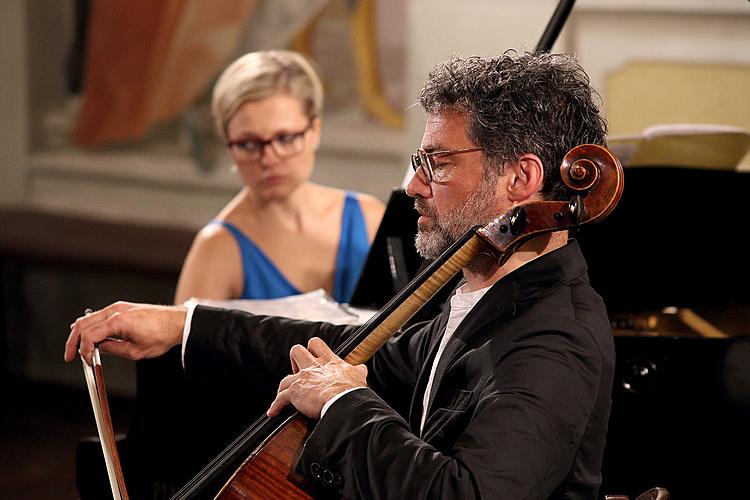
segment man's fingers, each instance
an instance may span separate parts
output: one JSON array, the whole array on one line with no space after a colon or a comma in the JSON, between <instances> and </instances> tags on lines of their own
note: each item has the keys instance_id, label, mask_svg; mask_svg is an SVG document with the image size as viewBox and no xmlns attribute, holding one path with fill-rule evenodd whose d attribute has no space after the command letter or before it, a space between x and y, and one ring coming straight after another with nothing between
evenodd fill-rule
<instances>
[{"instance_id":1,"label":"man's fingers","mask_svg":"<svg viewBox=\"0 0 750 500\"><path fill-rule=\"evenodd\" d=\"M88 363L91 360L90 355L93 350L93 345L89 346L83 339L82 334L91 327L91 325L96 324L96 318L90 318L86 315L77 319L70 325L71 331L66 342L64 357L65 361L69 362L75 359L77 353L80 351Z\"/></svg>"},{"instance_id":2,"label":"man's fingers","mask_svg":"<svg viewBox=\"0 0 750 500\"><path fill-rule=\"evenodd\" d=\"M111 339L111 332L116 329L118 320L118 313L112 312L105 313L105 310L80 318L74 322L65 347L64 359L67 361L72 361L78 352L91 365L94 347L101 344L103 346L104 342ZM115 354L120 354L122 349L109 350L103 347L102 352L107 352Z\"/></svg>"},{"instance_id":3,"label":"man's fingers","mask_svg":"<svg viewBox=\"0 0 750 500\"><path fill-rule=\"evenodd\" d=\"M64 356L65 361L69 362L75 359L77 353L80 353L90 364L94 345L106 339L108 335L107 329L103 324L119 313L131 309L135 304L120 301L115 303L100 310L88 313L78 318L70 325L71 331L66 342Z\"/></svg>"},{"instance_id":4,"label":"man's fingers","mask_svg":"<svg viewBox=\"0 0 750 500\"><path fill-rule=\"evenodd\" d=\"M122 301L118 301L100 310L89 312L78 318L74 322L71 326L71 328L77 327L84 329L91 327L91 326L106 320L117 313L123 312L132 309L136 304Z\"/></svg>"},{"instance_id":5,"label":"man's fingers","mask_svg":"<svg viewBox=\"0 0 750 500\"><path fill-rule=\"evenodd\" d=\"M71 329L71 331L65 345L64 360L68 362L72 361L75 357L78 350L79 342L79 335L77 331Z\"/></svg>"},{"instance_id":6,"label":"man's fingers","mask_svg":"<svg viewBox=\"0 0 750 500\"><path fill-rule=\"evenodd\" d=\"M290 403L290 392L288 388L286 388L278 393L275 399L271 404L267 411L267 416L272 417L278 415L284 407Z\"/></svg>"},{"instance_id":7,"label":"man's fingers","mask_svg":"<svg viewBox=\"0 0 750 500\"><path fill-rule=\"evenodd\" d=\"M291 350L290 353L290 357L292 372L294 374L298 373L300 369L295 360L291 355Z\"/></svg>"},{"instance_id":8,"label":"man's fingers","mask_svg":"<svg viewBox=\"0 0 750 500\"><path fill-rule=\"evenodd\" d=\"M85 330L76 325L73 330L66 345L66 360L71 361L77 351L86 361L90 366L92 363L93 353L95 345L102 340L97 337L97 330L96 325Z\"/></svg>"},{"instance_id":9,"label":"man's fingers","mask_svg":"<svg viewBox=\"0 0 750 500\"><path fill-rule=\"evenodd\" d=\"M95 347L93 343L86 342L82 342L78 350L81 357L91 366L93 366L93 351Z\"/></svg>"},{"instance_id":10,"label":"man's fingers","mask_svg":"<svg viewBox=\"0 0 750 500\"><path fill-rule=\"evenodd\" d=\"M295 373L300 370L316 364L316 359L306 348L301 345L297 344L290 349L290 357L293 370Z\"/></svg>"},{"instance_id":11,"label":"man's fingers","mask_svg":"<svg viewBox=\"0 0 750 500\"><path fill-rule=\"evenodd\" d=\"M317 337L312 337L308 342L307 350L313 354L317 358L321 358L323 362L329 361L336 355L323 340Z\"/></svg>"},{"instance_id":12,"label":"man's fingers","mask_svg":"<svg viewBox=\"0 0 750 500\"><path fill-rule=\"evenodd\" d=\"M134 360L136 359L132 344L122 340L116 339L109 339L96 344L101 353L110 354L129 359Z\"/></svg>"},{"instance_id":13,"label":"man's fingers","mask_svg":"<svg viewBox=\"0 0 750 500\"><path fill-rule=\"evenodd\" d=\"M290 403L291 394L289 387L298 379L298 375L294 374L285 377L280 381L275 400L272 403L267 411L267 416L274 416L280 412L282 408ZM304 349L301 345L300 348Z\"/></svg>"},{"instance_id":14,"label":"man's fingers","mask_svg":"<svg viewBox=\"0 0 750 500\"><path fill-rule=\"evenodd\" d=\"M277 390L277 394L287 389L296 379L295 375L289 375L285 377L280 381L279 386Z\"/></svg>"}]
</instances>

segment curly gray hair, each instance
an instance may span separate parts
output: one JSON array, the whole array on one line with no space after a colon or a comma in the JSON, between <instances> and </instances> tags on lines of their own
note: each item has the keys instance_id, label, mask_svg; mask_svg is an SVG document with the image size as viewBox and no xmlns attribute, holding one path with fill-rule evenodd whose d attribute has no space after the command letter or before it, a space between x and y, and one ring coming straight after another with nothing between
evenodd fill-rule
<instances>
[{"instance_id":1,"label":"curly gray hair","mask_svg":"<svg viewBox=\"0 0 750 500\"><path fill-rule=\"evenodd\" d=\"M499 56L490 58L474 57L463 58L455 57L437 66L431 71L425 84L419 95L419 102L427 113L456 111L466 114L468 123L467 136L483 150L488 164L501 172L504 165L517 159L524 153L535 153L542 161L545 172L545 182L541 192L546 199L563 199L568 193L560 179L559 168L566 153L575 146L582 144L606 145L607 124L600 113L601 97L591 86L589 78L573 56L560 54L534 53L517 54L512 49Z\"/></svg>"}]
</instances>

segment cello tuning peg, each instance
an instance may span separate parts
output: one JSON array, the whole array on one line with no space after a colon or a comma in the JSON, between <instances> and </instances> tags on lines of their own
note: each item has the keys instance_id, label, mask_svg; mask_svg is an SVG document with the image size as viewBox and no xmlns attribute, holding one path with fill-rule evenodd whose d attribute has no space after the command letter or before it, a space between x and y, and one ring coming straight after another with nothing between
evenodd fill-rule
<instances>
[{"instance_id":1,"label":"cello tuning peg","mask_svg":"<svg viewBox=\"0 0 750 500\"><path fill-rule=\"evenodd\" d=\"M517 235L523 231L526 226L527 222L526 210L522 207L515 207L512 211L510 218L510 226L511 234Z\"/></svg>"},{"instance_id":2,"label":"cello tuning peg","mask_svg":"<svg viewBox=\"0 0 750 500\"><path fill-rule=\"evenodd\" d=\"M574 195L570 200L568 205L570 213L573 223L577 225L580 224L584 211L583 201L580 195Z\"/></svg>"}]
</instances>

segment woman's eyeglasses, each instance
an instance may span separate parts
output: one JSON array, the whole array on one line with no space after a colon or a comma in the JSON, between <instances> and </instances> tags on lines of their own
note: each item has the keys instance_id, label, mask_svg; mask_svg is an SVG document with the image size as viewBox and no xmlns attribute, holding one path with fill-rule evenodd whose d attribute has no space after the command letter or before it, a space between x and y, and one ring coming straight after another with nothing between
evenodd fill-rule
<instances>
[{"instance_id":1,"label":"woman's eyeglasses","mask_svg":"<svg viewBox=\"0 0 750 500\"><path fill-rule=\"evenodd\" d=\"M313 123L312 118L305 129L297 132L284 132L277 134L269 139L265 140L250 138L227 142L226 146L234 151L237 159L244 161L259 161L262 157L266 146L271 146L278 157L283 158L287 158L295 155L301 152L304 148L305 141L304 140L305 134L309 131Z\"/></svg>"},{"instance_id":2,"label":"woman's eyeglasses","mask_svg":"<svg viewBox=\"0 0 750 500\"><path fill-rule=\"evenodd\" d=\"M447 180L449 175L449 170L444 168L436 168L434 161L434 156L445 156L480 151L483 149L479 147L467 148L450 150L446 150L430 152L426 152L421 148L418 149L416 154L411 154L411 165L413 169L423 182L428 184L434 181L439 182Z\"/></svg>"}]
</instances>

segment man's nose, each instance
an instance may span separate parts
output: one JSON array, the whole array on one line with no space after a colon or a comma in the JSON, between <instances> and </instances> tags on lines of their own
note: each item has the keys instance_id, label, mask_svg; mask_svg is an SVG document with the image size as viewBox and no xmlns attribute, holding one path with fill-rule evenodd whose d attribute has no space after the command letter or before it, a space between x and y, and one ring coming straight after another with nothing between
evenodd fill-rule
<instances>
[{"instance_id":1,"label":"man's nose","mask_svg":"<svg viewBox=\"0 0 750 500\"><path fill-rule=\"evenodd\" d=\"M406 194L411 197L415 197L419 196L423 198L429 198L432 194L431 183L427 182L422 176L415 172L408 183L405 190Z\"/></svg>"}]
</instances>

